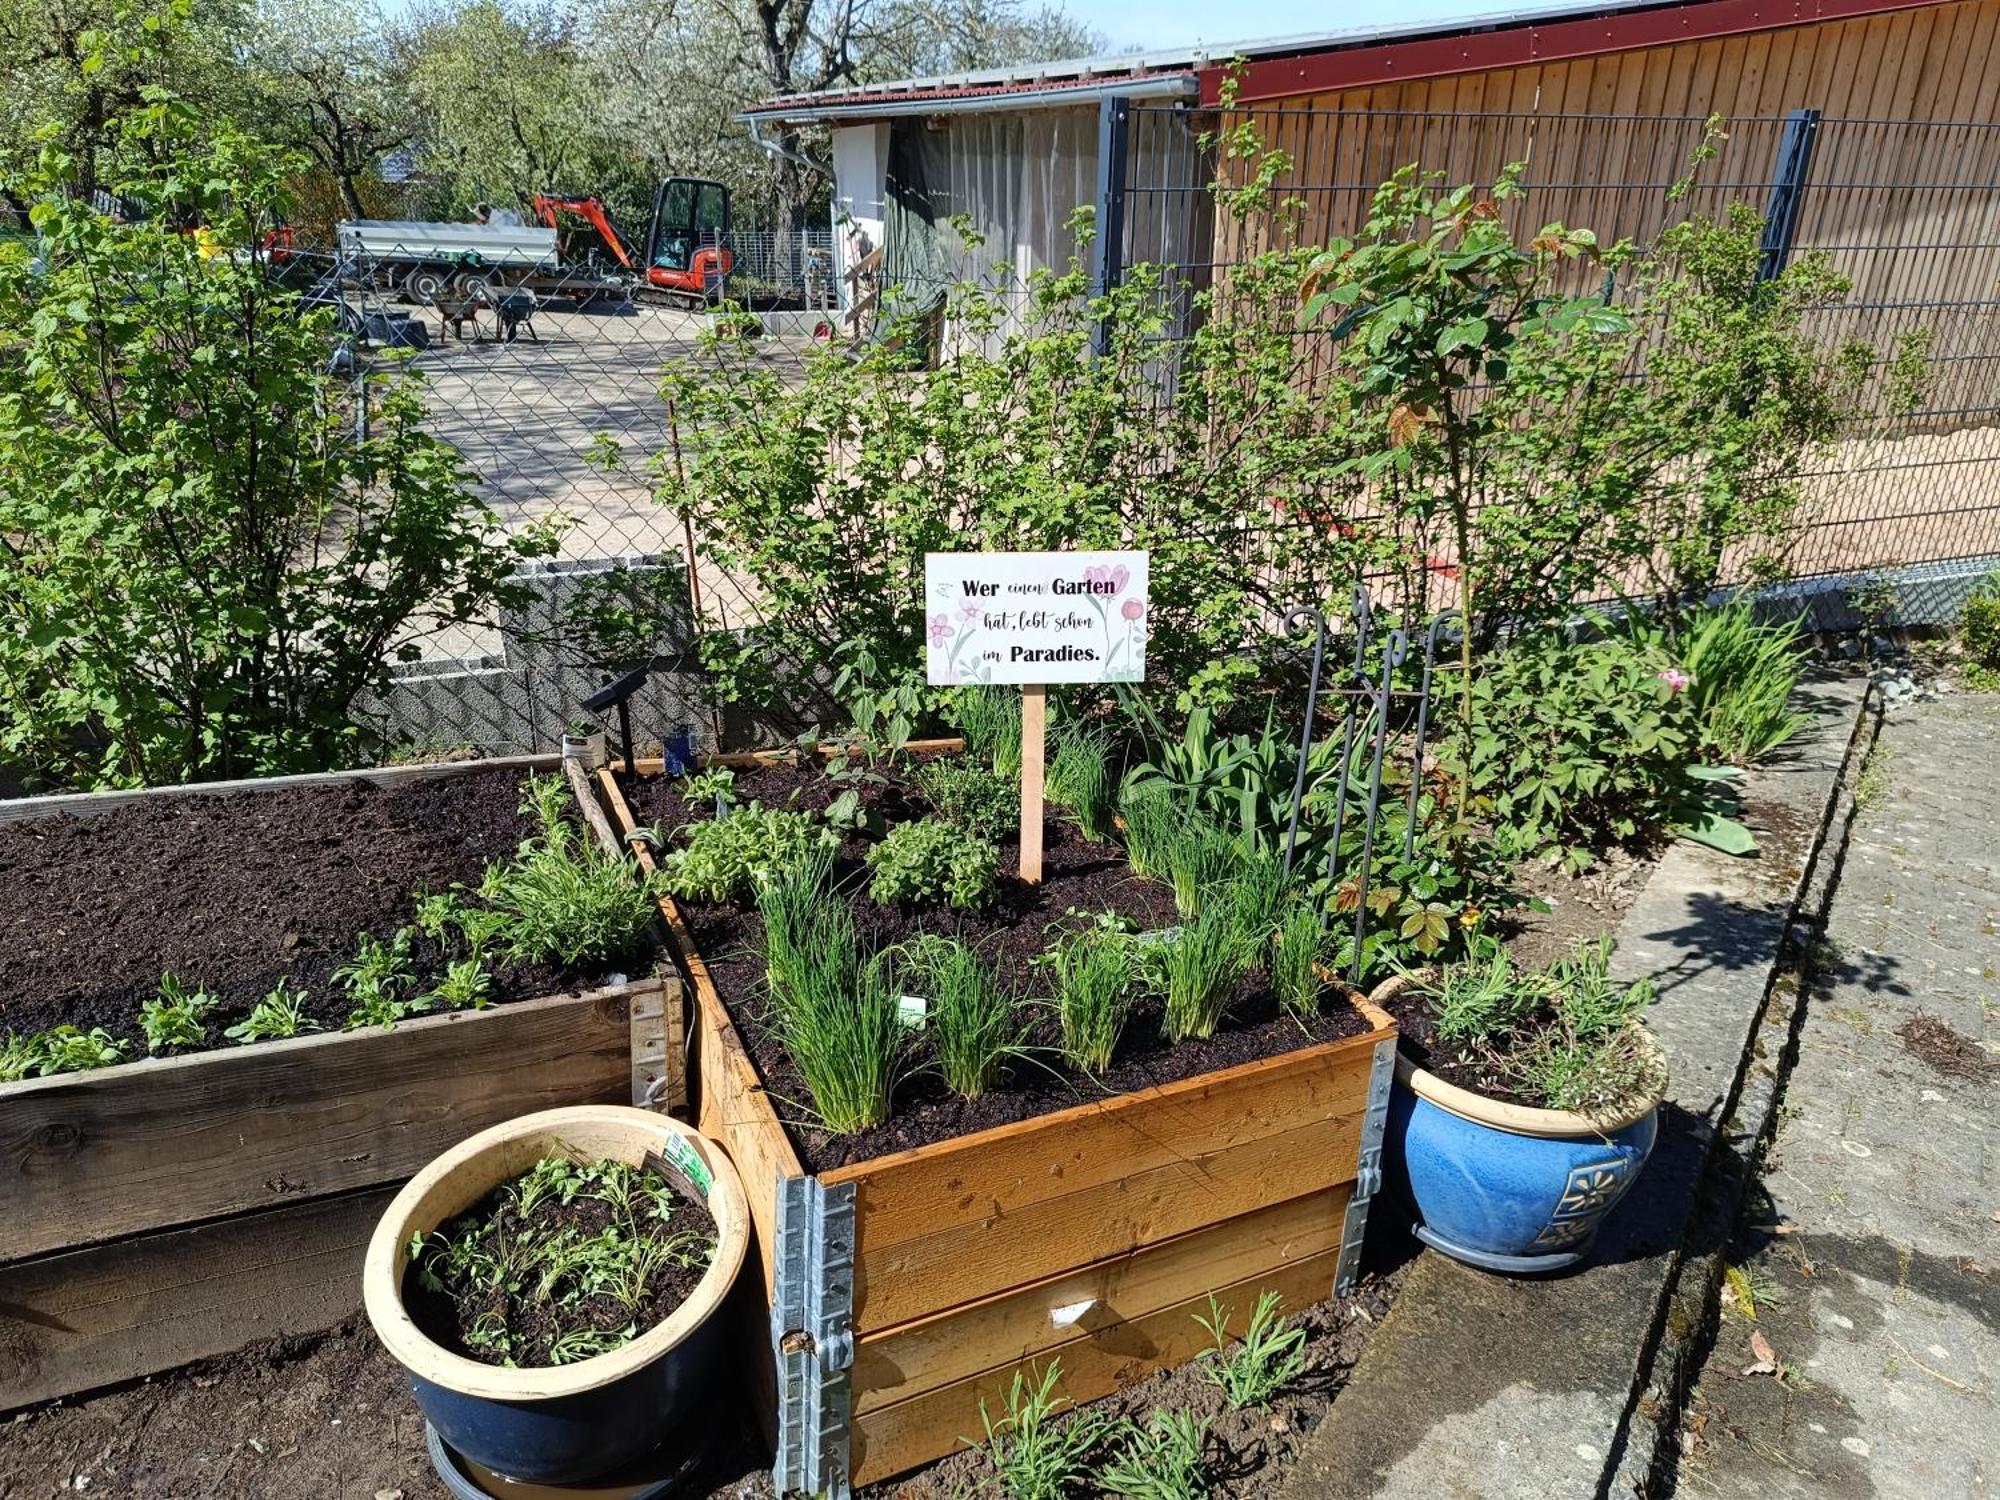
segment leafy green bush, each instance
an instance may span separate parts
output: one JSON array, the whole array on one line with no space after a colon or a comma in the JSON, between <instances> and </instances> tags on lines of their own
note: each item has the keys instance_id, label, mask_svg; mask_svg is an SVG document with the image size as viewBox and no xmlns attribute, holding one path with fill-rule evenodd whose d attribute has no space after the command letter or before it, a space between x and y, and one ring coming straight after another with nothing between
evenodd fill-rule
<instances>
[{"instance_id":1,"label":"leafy green bush","mask_svg":"<svg viewBox=\"0 0 2000 1500\"><path fill-rule=\"evenodd\" d=\"M1473 723L1467 781L1503 837L1524 853L1544 853L1577 869L1589 866L1594 848L1659 831L1689 816L1696 792L1686 772L1698 759L1701 733L1682 673L1660 655L1618 636L1575 645L1554 632L1526 637L1487 659L1472 681Z\"/></svg>"},{"instance_id":2,"label":"leafy green bush","mask_svg":"<svg viewBox=\"0 0 2000 1500\"><path fill-rule=\"evenodd\" d=\"M81 182L82 163L50 146L36 168L0 184L9 200L28 203L40 241L0 242L0 598L0 752L50 782L91 788L320 770L366 760L382 743L356 702L388 690L393 664L419 655L421 636L450 624L484 622L496 601L526 601L517 564L554 548L554 527L537 525L509 534L476 495L460 455L429 432L418 374L401 365L357 377L333 358L339 340L331 311L304 309L258 247L284 210L281 186L299 163L213 121L185 102L157 95L114 120L101 181ZM107 196L126 210L117 217L94 206Z\"/></svg>"},{"instance_id":3,"label":"leafy green bush","mask_svg":"<svg viewBox=\"0 0 2000 1500\"><path fill-rule=\"evenodd\" d=\"M2000 569L1986 577L1967 600L1960 622L1960 644L1966 658L1971 685L1982 691L2000 690Z\"/></svg>"},{"instance_id":4,"label":"leafy green bush","mask_svg":"<svg viewBox=\"0 0 2000 1500\"><path fill-rule=\"evenodd\" d=\"M807 814L786 810L765 809L754 803L724 817L687 824L681 831L683 846L664 855L658 863L663 886L676 895L699 901L720 902L746 898L780 869L799 863L820 849L833 850L839 846L840 834Z\"/></svg>"},{"instance_id":5,"label":"leafy green bush","mask_svg":"<svg viewBox=\"0 0 2000 1500\"><path fill-rule=\"evenodd\" d=\"M948 904L957 909L972 909L989 903L998 887L998 855L994 845L941 819L927 818L897 825L882 842L869 849L867 862L873 872L868 893L875 902L920 907Z\"/></svg>"},{"instance_id":6,"label":"leafy green bush","mask_svg":"<svg viewBox=\"0 0 2000 1500\"><path fill-rule=\"evenodd\" d=\"M1020 810L1019 790L1016 782L968 757L948 757L922 762L914 773L925 800L937 815L974 836L996 841L1018 830Z\"/></svg>"}]
</instances>

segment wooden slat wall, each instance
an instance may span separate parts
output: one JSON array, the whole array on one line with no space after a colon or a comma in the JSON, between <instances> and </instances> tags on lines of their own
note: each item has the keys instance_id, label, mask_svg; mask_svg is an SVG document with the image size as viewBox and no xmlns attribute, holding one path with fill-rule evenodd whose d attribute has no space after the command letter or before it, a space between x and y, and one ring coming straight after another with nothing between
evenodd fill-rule
<instances>
[{"instance_id":1,"label":"wooden slat wall","mask_svg":"<svg viewBox=\"0 0 2000 1500\"><path fill-rule=\"evenodd\" d=\"M1411 160L1459 181L1488 181L1507 161L1527 159L1534 189L1519 210L1524 220L1588 224L1604 236L1646 240L1689 208L1712 209L1733 198L1761 202L1785 111L1816 107L1832 122L1917 122L1913 124L1839 124L1819 140L1815 171L1798 237L1803 247L1884 246L1836 251L1836 261L1856 283L1853 300L1864 303L1992 297L2000 267L1992 185L2000 159L2000 133L1944 129L1947 122L1991 122L2000 93L2000 0L1964 1L1878 16L1490 72L1405 82L1245 106L1267 143L1294 157L1279 193L1296 189L1308 204L1301 234L1311 242L1355 230L1374 184ZM1699 130L1658 120L1715 115L1734 121L1720 159L1705 171L1705 189L1676 209L1661 192L1682 172ZM1269 243L1269 225L1218 226L1218 262L1229 263ZM1971 245L1961 250L1919 251L1936 244Z\"/></svg>"}]
</instances>

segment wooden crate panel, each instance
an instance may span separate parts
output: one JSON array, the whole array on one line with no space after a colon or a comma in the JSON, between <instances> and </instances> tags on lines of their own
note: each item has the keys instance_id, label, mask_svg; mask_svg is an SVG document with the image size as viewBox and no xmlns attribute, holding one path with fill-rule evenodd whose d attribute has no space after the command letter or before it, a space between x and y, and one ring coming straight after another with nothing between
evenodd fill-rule
<instances>
[{"instance_id":1,"label":"wooden crate panel","mask_svg":"<svg viewBox=\"0 0 2000 1500\"><path fill-rule=\"evenodd\" d=\"M854 1411L861 1416L911 1396L995 1369L1007 1369L1045 1354L1093 1329L1132 1321L1203 1295L1211 1288L1272 1274L1296 1261L1338 1249L1350 1189L1344 1185L1265 1208L1011 1292L864 1338L858 1346L854 1377Z\"/></svg>"},{"instance_id":2,"label":"wooden crate panel","mask_svg":"<svg viewBox=\"0 0 2000 1500\"><path fill-rule=\"evenodd\" d=\"M0 1410L148 1375L264 1339L318 1331L337 1324L361 1308L361 1268L366 1244L394 1189L375 1188L0 1268Z\"/></svg>"},{"instance_id":3,"label":"wooden crate panel","mask_svg":"<svg viewBox=\"0 0 2000 1500\"><path fill-rule=\"evenodd\" d=\"M661 980L583 995L554 997L403 1023L396 1028L302 1038L0 1086L0 1166L10 1186L0 1224L0 1262L397 1180L480 1128L539 1108L629 1100L628 998Z\"/></svg>"},{"instance_id":4,"label":"wooden crate panel","mask_svg":"<svg viewBox=\"0 0 2000 1500\"><path fill-rule=\"evenodd\" d=\"M856 1328L864 1333L878 1331L1264 1207L1277 1198L1331 1188L1355 1177L1374 1038L1366 1036L1008 1127L825 1175L825 1181L857 1183Z\"/></svg>"},{"instance_id":5,"label":"wooden crate panel","mask_svg":"<svg viewBox=\"0 0 2000 1500\"><path fill-rule=\"evenodd\" d=\"M1012 1369L997 1369L955 1382L866 1414L853 1424L851 1457L856 1484L873 1483L952 1453L982 1435L981 1399L994 1414L1003 1411ZM1207 1292L1133 1320L1083 1332L1074 1340L1047 1349L1037 1362L1039 1368L1060 1359L1062 1392L1078 1402L1096 1399L1159 1369L1183 1363L1211 1344L1208 1335L1194 1320L1207 1310ZM1232 1311L1231 1330L1238 1332L1256 1297L1266 1290L1277 1291L1287 1312L1329 1296L1338 1259L1337 1248L1291 1262L1280 1269L1214 1288L1217 1296Z\"/></svg>"}]
</instances>

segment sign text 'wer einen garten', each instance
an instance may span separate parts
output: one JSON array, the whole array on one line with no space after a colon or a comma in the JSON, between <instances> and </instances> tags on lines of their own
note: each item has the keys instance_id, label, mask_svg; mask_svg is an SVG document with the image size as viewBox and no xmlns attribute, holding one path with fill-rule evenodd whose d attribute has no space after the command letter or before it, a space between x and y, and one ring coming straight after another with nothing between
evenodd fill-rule
<instances>
[{"instance_id":1,"label":"sign text 'wer einen garten'","mask_svg":"<svg viewBox=\"0 0 2000 1500\"><path fill-rule=\"evenodd\" d=\"M927 643L927 681L934 686L1017 684L1022 688L1020 877L1029 884L1041 880L1044 824L1044 771L1047 685L1143 681L1148 607L1148 553L1140 551L957 554L926 553L924 626Z\"/></svg>"},{"instance_id":2,"label":"sign text 'wer einen garten'","mask_svg":"<svg viewBox=\"0 0 2000 1500\"><path fill-rule=\"evenodd\" d=\"M1148 553L1140 551L926 554L925 577L926 678L931 685L1137 682L1143 680L1148 602Z\"/></svg>"}]
</instances>

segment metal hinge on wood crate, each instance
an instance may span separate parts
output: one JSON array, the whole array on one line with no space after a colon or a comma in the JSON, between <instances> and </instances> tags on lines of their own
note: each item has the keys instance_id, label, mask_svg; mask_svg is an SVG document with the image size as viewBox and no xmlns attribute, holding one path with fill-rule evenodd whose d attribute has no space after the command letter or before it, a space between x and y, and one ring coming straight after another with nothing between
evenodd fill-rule
<instances>
[{"instance_id":1,"label":"metal hinge on wood crate","mask_svg":"<svg viewBox=\"0 0 2000 1500\"><path fill-rule=\"evenodd\" d=\"M1376 1045L1365 1106L1356 1180L1345 1213L1334 1289L1336 1296L1349 1296L1355 1288L1371 1203L1382 1186L1382 1156L1389 1103L1393 1084L1397 1041L1392 1037Z\"/></svg>"},{"instance_id":2,"label":"metal hinge on wood crate","mask_svg":"<svg viewBox=\"0 0 2000 1500\"><path fill-rule=\"evenodd\" d=\"M779 1179L772 1334L779 1395L777 1456L772 1478L778 1495L797 1493L847 1500L851 1492L849 1459L855 1235L855 1189L851 1183L827 1189L813 1176Z\"/></svg>"}]
</instances>

